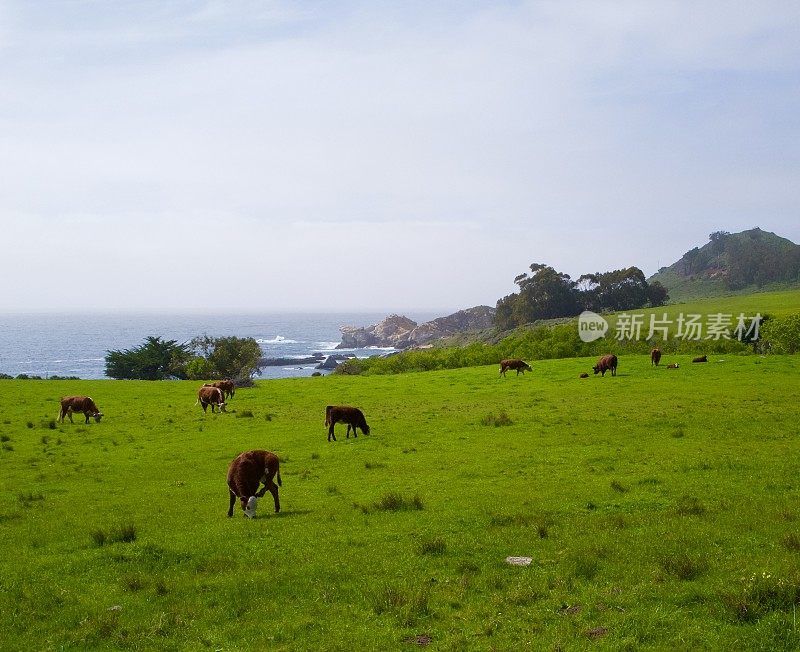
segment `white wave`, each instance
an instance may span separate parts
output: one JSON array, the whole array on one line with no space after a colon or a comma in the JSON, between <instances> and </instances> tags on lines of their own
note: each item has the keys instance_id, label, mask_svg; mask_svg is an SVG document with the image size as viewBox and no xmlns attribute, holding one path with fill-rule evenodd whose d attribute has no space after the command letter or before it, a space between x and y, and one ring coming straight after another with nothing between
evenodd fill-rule
<instances>
[{"instance_id":1,"label":"white wave","mask_svg":"<svg viewBox=\"0 0 800 652\"><path fill-rule=\"evenodd\" d=\"M328 342L322 341L324 342L316 342L316 350L321 351L331 351L335 350L339 343L340 342L334 341Z\"/></svg>"},{"instance_id":2,"label":"white wave","mask_svg":"<svg viewBox=\"0 0 800 652\"><path fill-rule=\"evenodd\" d=\"M259 344L290 344L303 343L296 340L288 339L279 335L277 335L272 339L257 338L256 341Z\"/></svg>"}]
</instances>

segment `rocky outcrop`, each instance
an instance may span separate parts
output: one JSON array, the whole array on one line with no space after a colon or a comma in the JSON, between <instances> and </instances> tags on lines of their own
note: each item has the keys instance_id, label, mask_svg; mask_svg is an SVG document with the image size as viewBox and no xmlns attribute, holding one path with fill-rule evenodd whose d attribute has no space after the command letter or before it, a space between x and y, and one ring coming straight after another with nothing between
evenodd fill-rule
<instances>
[{"instance_id":1,"label":"rocky outcrop","mask_svg":"<svg viewBox=\"0 0 800 652\"><path fill-rule=\"evenodd\" d=\"M399 349L404 349L423 345L431 341L467 331L485 329L493 326L495 309L488 306L478 306L451 314L419 325L405 316L391 315L378 324L366 327L344 326L340 328L342 339L337 348L393 347Z\"/></svg>"},{"instance_id":2,"label":"rocky outcrop","mask_svg":"<svg viewBox=\"0 0 800 652\"><path fill-rule=\"evenodd\" d=\"M378 324L365 327L344 326L339 329L342 335L342 341L336 348L341 349L348 348L385 347L406 348L409 333L417 326L416 322L406 317L397 315L391 315Z\"/></svg>"}]
</instances>

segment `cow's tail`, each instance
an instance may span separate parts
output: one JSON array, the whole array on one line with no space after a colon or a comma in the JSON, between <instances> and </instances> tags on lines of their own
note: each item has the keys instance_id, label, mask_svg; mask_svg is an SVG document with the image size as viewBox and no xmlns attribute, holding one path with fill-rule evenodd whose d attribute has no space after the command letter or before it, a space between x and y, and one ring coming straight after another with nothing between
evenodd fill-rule
<instances>
[{"instance_id":1,"label":"cow's tail","mask_svg":"<svg viewBox=\"0 0 800 652\"><path fill-rule=\"evenodd\" d=\"M326 406L326 411L325 422L324 424L326 427L330 425L330 416L331 410L333 406Z\"/></svg>"},{"instance_id":2,"label":"cow's tail","mask_svg":"<svg viewBox=\"0 0 800 652\"><path fill-rule=\"evenodd\" d=\"M278 486L282 486L281 476L280 474L280 470L278 470L276 475L277 479L277 482Z\"/></svg>"}]
</instances>

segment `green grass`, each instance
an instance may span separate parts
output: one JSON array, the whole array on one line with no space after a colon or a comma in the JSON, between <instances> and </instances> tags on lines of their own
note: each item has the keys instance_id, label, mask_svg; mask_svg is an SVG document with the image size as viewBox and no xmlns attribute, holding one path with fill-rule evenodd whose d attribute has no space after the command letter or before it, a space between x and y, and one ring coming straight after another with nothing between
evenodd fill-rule
<instances>
[{"instance_id":1,"label":"green grass","mask_svg":"<svg viewBox=\"0 0 800 652\"><path fill-rule=\"evenodd\" d=\"M228 414L205 414L195 405L195 382L0 381L0 391L15 398L3 409L0 469L0 650L403 650L426 644L437 650L593 649L798 649L800 643L794 612L800 601L800 357L732 356L700 366L679 355L680 370L652 369L646 356L622 356L617 377L578 379L595 358L542 361L526 376L498 378L496 365L393 376L335 376L258 382L255 388L237 390ZM255 447L273 450L282 459L281 515L271 513L271 499L260 502L258 519L227 518L226 466L238 452ZM373 433L328 443L323 409L338 402L362 407ZM91 394L105 415L101 423L51 424L61 394ZM530 566L507 565L507 556L532 557Z\"/></svg>"}]
</instances>

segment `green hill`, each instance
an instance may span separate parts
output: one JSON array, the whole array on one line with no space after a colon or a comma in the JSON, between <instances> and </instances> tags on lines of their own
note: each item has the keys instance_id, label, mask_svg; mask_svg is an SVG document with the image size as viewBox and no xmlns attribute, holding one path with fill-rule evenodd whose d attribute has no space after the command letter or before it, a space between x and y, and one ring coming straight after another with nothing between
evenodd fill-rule
<instances>
[{"instance_id":1,"label":"green hill","mask_svg":"<svg viewBox=\"0 0 800 652\"><path fill-rule=\"evenodd\" d=\"M690 300L698 298L750 293L755 291L783 289L800 285L800 246L787 239L757 228L733 234L722 231L711 233L708 243L701 247L696 247L684 254L681 259L670 266L662 268L647 281L651 282L658 281L668 289L670 298L674 302Z\"/></svg>"}]
</instances>

